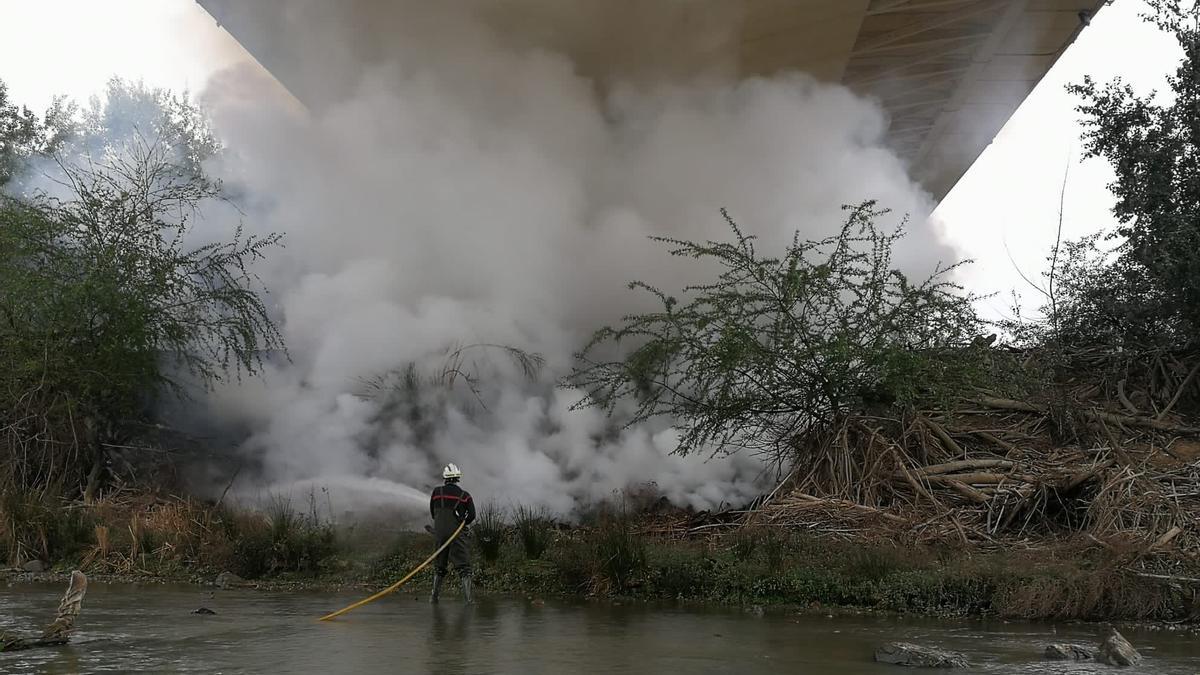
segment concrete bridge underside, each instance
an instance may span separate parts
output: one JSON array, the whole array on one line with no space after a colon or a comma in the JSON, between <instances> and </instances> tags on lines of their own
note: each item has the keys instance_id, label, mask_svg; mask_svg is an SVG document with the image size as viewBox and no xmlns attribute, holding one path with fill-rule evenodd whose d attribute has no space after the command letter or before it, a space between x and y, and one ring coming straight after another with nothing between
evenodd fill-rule
<instances>
[{"instance_id":1,"label":"concrete bridge underside","mask_svg":"<svg viewBox=\"0 0 1200 675\"><path fill-rule=\"evenodd\" d=\"M567 52L600 87L613 78L660 79L707 75L742 77L799 69L877 99L890 118L889 142L896 152L911 163L913 174L938 200L945 196L1105 1L1101 0L455 0L475 12L508 39ZM303 103L318 108L344 94L353 81L351 68L387 59L389 37L405 19L404 3L380 0L196 0ZM310 71L313 51L326 56L317 75Z\"/></svg>"}]
</instances>

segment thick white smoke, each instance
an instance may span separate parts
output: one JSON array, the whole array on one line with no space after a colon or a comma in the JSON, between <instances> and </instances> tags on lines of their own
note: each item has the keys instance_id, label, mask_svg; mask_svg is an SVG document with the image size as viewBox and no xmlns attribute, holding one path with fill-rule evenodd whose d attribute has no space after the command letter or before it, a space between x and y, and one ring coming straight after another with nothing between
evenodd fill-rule
<instances>
[{"instance_id":1,"label":"thick white smoke","mask_svg":"<svg viewBox=\"0 0 1200 675\"><path fill-rule=\"evenodd\" d=\"M263 379L222 387L209 400L212 423L251 430L247 446L277 486L309 480L334 486L342 502L411 495L394 484L427 488L444 462L453 460L465 470L465 485L483 501L532 503L563 513L628 486L652 481L675 503L703 508L750 499L763 488L757 460L671 456L676 433L666 424L621 430L595 411L569 411L579 393L550 387L594 328L647 304L624 285L635 278L671 289L702 279L704 269L668 257L648 234L717 239L729 236L717 209L725 206L744 228L770 244L784 244L798 228L807 236L830 235L842 221L840 205L870 198L915 218L901 265L923 268L952 256L923 224L932 205L881 142L886 123L877 109L844 89L796 73L741 81L609 82L603 87L580 75L569 58L553 51L515 46L466 12L421 10L392 41L393 52L357 70L348 97L312 113L274 96L265 75L247 67L225 72L211 82L204 97L229 152L211 170L239 191L248 228L287 233L287 244L261 271L274 296L293 361L270 370ZM414 362L427 371L442 366L447 346L482 342L507 344L546 355L541 381L532 382L494 351L480 383L480 396L421 393L398 412L357 396L364 378Z\"/></svg>"}]
</instances>

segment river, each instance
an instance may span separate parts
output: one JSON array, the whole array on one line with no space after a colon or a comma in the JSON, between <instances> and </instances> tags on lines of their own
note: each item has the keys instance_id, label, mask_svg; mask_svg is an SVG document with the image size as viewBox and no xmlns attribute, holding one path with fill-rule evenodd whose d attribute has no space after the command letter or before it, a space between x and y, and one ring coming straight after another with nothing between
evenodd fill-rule
<instances>
[{"instance_id":1,"label":"river","mask_svg":"<svg viewBox=\"0 0 1200 675\"><path fill-rule=\"evenodd\" d=\"M1042 662L1039 651L1049 641L1095 643L1096 626L1081 624L1022 623L993 620L936 620L883 616L826 617L636 604L529 602L518 599L481 598L475 606L463 606L455 594L433 608L415 594L396 594L326 624L314 618L359 598L353 593L212 590L199 587L92 583L74 640L67 647L0 654L0 673L40 673L63 674L109 672L214 673L308 673L373 672L434 673L653 673L657 675L771 673L827 675L913 672L903 668L872 663L873 648L886 641L905 640L966 652L975 674L1116 672L1103 665ZM1194 674L1200 671L1200 640L1185 632L1126 630L1125 635L1147 656L1144 665L1121 673ZM0 626L25 632L52 619L63 585L15 583L0 590ZM191 614L200 605L218 612L212 616Z\"/></svg>"}]
</instances>

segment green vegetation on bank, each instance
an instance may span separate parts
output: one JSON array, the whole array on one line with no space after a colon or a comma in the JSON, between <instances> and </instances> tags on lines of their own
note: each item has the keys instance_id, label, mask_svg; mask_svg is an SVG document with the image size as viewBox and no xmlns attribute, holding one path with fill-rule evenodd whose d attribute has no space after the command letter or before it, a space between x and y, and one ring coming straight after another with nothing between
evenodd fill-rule
<instances>
[{"instance_id":1,"label":"green vegetation on bank","mask_svg":"<svg viewBox=\"0 0 1200 675\"><path fill-rule=\"evenodd\" d=\"M338 541L333 524L310 502L306 510L298 510L288 499L272 498L262 510L205 504L192 500L141 495L119 499L103 499L88 507L20 491L3 491L0 504L0 560L44 560L55 566L79 568L89 573L146 575L176 578L224 570L252 579L297 575L314 578L327 573L345 547Z\"/></svg>"},{"instance_id":2,"label":"green vegetation on bank","mask_svg":"<svg viewBox=\"0 0 1200 675\"><path fill-rule=\"evenodd\" d=\"M1200 603L1188 587L1124 570L1084 541L1060 541L1024 550L971 551L958 546L903 546L885 542L847 541L771 527L751 526L701 538L682 539L648 533L656 529L653 516L612 511L572 527L541 520L539 548L527 550L518 524L502 523L494 511L470 532L477 588L483 594L532 598L565 597L791 607L806 612L840 608L942 615L987 615L1025 619L1184 620L1200 619ZM232 572L252 586L356 586L366 591L387 586L422 562L435 547L428 533L396 532L382 546L376 528L368 541L330 524L312 503L299 512L287 501L275 500L262 512L173 500L121 504L103 503L91 510L47 508L41 512L38 532L58 570L81 568L92 574L210 583L224 572ZM428 591L431 574L427 569L401 592L421 594Z\"/></svg>"},{"instance_id":3,"label":"green vegetation on bank","mask_svg":"<svg viewBox=\"0 0 1200 675\"><path fill-rule=\"evenodd\" d=\"M1189 590L1112 567L1086 545L1059 544L1028 551L968 552L956 547L924 547L837 540L772 528L749 528L723 536L688 540L640 534L634 520L620 518L601 523L554 531L550 544L537 559L529 558L516 538L506 540L497 559L476 564L475 579L480 592L539 598L556 596L747 605L782 605L807 610L846 608L942 615L986 615L1032 619L1179 620L1200 618L1200 604ZM428 535L401 535L383 556L371 562L363 579L373 586L384 586L411 569L428 555L432 543ZM424 592L429 581L427 574L415 580L408 592Z\"/></svg>"}]
</instances>

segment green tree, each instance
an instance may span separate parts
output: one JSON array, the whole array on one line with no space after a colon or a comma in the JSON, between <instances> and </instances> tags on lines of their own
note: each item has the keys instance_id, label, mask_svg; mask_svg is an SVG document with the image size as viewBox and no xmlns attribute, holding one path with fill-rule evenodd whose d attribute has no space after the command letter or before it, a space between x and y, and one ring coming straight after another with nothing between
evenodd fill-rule
<instances>
[{"instance_id":1,"label":"green tree","mask_svg":"<svg viewBox=\"0 0 1200 675\"><path fill-rule=\"evenodd\" d=\"M113 77L108 82L102 95L93 97L84 109L64 97L56 97L47 111L40 117L26 106L19 106L10 101L7 86L0 80L0 188L20 178L31 169L38 168L30 161L38 158L49 161L55 157L101 157L110 152L118 152L139 140L152 139L173 150L175 163L197 174L203 173L201 164L220 150L220 144L205 114L187 93L175 94L167 90Z\"/></svg>"},{"instance_id":2,"label":"green tree","mask_svg":"<svg viewBox=\"0 0 1200 675\"><path fill-rule=\"evenodd\" d=\"M74 133L76 107L62 98L56 98L44 117L39 117L26 106L18 106L10 101L7 86L4 82L0 80L0 189L6 185L24 169L31 158L46 155L55 151Z\"/></svg>"},{"instance_id":3,"label":"green tree","mask_svg":"<svg viewBox=\"0 0 1200 675\"><path fill-rule=\"evenodd\" d=\"M220 152L221 146L204 111L191 99L188 93L176 94L166 89L150 87L143 83L114 78L108 82L102 97L93 97L81 114L78 123L73 126L75 151L97 156L114 150L121 151L130 144L151 138L173 152L172 160L175 165L197 175L203 175L202 163Z\"/></svg>"},{"instance_id":4,"label":"green tree","mask_svg":"<svg viewBox=\"0 0 1200 675\"><path fill-rule=\"evenodd\" d=\"M193 226L204 209L222 201L222 186L203 174L201 154L218 148L210 136L197 136L179 125L179 110L165 104L156 118L152 105L141 112L147 123L120 128L125 114L94 105L71 138L45 158L45 190L26 189L20 197L0 197L0 417L6 426L0 453L11 478L26 486L50 482L87 486L88 497L100 483L109 445L128 437L131 428L150 417L156 397L164 393L183 394L185 383L209 384L222 378L258 371L266 354L284 348L251 266L280 241L279 235L247 236L239 229L226 239L197 241ZM154 106L172 100L150 97ZM192 107L182 117L200 113Z\"/></svg>"},{"instance_id":5,"label":"green tree","mask_svg":"<svg viewBox=\"0 0 1200 675\"><path fill-rule=\"evenodd\" d=\"M892 266L891 253L902 232L883 233L874 225L881 212L870 201L848 209L849 217L837 235L817 241L794 239L779 258L760 256L753 237L746 235L726 216L734 241L697 243L672 239L657 239L674 247L670 254L717 263L723 271L710 283L684 288L680 298L642 283L630 284L657 297L662 310L625 317L619 326L601 328L579 356L580 365L566 382L587 392L582 406L594 405L626 416L630 424L661 416L675 421L683 430L677 452L731 452L744 447L783 460L805 438L833 427L852 414L909 407L917 402L952 395L976 375L982 362L970 347L981 326L972 307L972 299L946 278L952 268L938 267L930 277L916 283Z\"/></svg>"},{"instance_id":6,"label":"green tree","mask_svg":"<svg viewBox=\"0 0 1200 675\"><path fill-rule=\"evenodd\" d=\"M1102 85L1089 78L1069 89L1081 97L1086 155L1107 159L1117 175L1110 187L1117 200L1113 211L1120 224L1112 238L1118 241L1113 251L1103 251L1096 236L1076 243L1066 252L1060 274L1062 302L1056 317L1066 343L1120 345L1131 348L1150 346L1180 347L1194 343L1200 323L1200 64L1200 12L1192 1L1148 0L1150 11L1145 17L1175 37L1182 49L1184 58L1168 81L1171 95L1160 100L1155 93L1141 96L1119 78Z\"/></svg>"}]
</instances>

